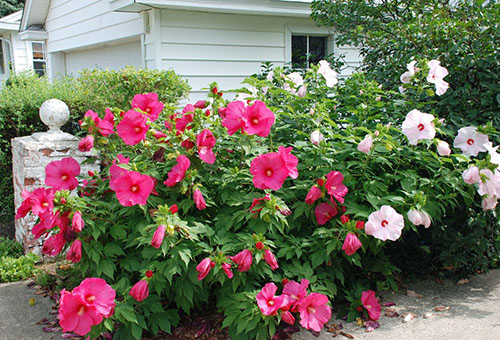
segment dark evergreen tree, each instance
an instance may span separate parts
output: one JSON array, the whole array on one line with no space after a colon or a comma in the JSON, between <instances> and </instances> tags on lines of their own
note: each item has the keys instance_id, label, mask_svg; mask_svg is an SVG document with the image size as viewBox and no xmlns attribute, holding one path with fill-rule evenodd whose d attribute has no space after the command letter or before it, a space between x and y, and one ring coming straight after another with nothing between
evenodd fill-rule
<instances>
[{"instance_id":1,"label":"dark evergreen tree","mask_svg":"<svg viewBox=\"0 0 500 340\"><path fill-rule=\"evenodd\" d=\"M17 11L23 9L25 0L0 0L0 17L3 17Z\"/></svg>"}]
</instances>

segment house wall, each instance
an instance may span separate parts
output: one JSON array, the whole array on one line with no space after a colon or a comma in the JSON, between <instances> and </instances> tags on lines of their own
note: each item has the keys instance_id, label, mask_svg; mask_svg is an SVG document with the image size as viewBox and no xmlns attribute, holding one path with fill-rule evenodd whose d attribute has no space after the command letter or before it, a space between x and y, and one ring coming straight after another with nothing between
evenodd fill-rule
<instances>
[{"instance_id":1,"label":"house wall","mask_svg":"<svg viewBox=\"0 0 500 340\"><path fill-rule=\"evenodd\" d=\"M17 32L9 33L10 37L5 38L9 39L12 45L12 50L13 55L11 57L13 61L14 70L17 72L22 71L28 69L32 69L32 66L29 61L28 54L28 46L26 41L19 40L19 36Z\"/></svg>"},{"instance_id":2,"label":"house wall","mask_svg":"<svg viewBox=\"0 0 500 340\"><path fill-rule=\"evenodd\" d=\"M187 78L193 90L191 101L205 96L206 92L200 89L217 80L221 89L227 90L241 87L241 81L246 77L259 71L262 61L270 61L276 66L281 66L290 61L291 41L291 33L328 34L328 30L316 27L308 18L302 18L244 15L172 10L154 10L152 15L149 33L146 37L145 56L147 65L156 65L160 68L167 69L173 68L176 72ZM337 54L348 52L353 66L359 65L359 58L353 48L341 49L336 48L332 40L329 51ZM160 46L155 46L154 41L160 41ZM351 70L346 70L344 74L350 74Z\"/></svg>"}]
</instances>

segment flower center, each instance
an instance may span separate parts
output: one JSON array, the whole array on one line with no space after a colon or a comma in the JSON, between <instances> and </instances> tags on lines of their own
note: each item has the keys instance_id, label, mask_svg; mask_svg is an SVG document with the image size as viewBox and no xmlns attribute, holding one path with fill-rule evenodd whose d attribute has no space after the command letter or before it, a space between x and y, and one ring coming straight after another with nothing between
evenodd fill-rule
<instances>
[{"instance_id":1,"label":"flower center","mask_svg":"<svg viewBox=\"0 0 500 340\"><path fill-rule=\"evenodd\" d=\"M41 204L43 207L48 207L49 205L49 203L47 202L45 202Z\"/></svg>"},{"instance_id":2,"label":"flower center","mask_svg":"<svg viewBox=\"0 0 500 340\"><path fill-rule=\"evenodd\" d=\"M255 118L253 120L252 118L252 122L255 126L256 125L259 123L259 119Z\"/></svg>"},{"instance_id":3,"label":"flower center","mask_svg":"<svg viewBox=\"0 0 500 340\"><path fill-rule=\"evenodd\" d=\"M267 302L268 306L274 306L275 304L274 300L270 300Z\"/></svg>"},{"instance_id":4,"label":"flower center","mask_svg":"<svg viewBox=\"0 0 500 340\"><path fill-rule=\"evenodd\" d=\"M78 311L78 313L77 311L78 316L82 316L85 312L85 306L81 306Z\"/></svg>"},{"instance_id":5,"label":"flower center","mask_svg":"<svg viewBox=\"0 0 500 340\"><path fill-rule=\"evenodd\" d=\"M388 225L388 221L387 220L383 220L381 223L381 224L382 227L386 227Z\"/></svg>"},{"instance_id":6,"label":"flower center","mask_svg":"<svg viewBox=\"0 0 500 340\"><path fill-rule=\"evenodd\" d=\"M148 113L151 113L151 108L149 107L147 107L145 111Z\"/></svg>"},{"instance_id":7,"label":"flower center","mask_svg":"<svg viewBox=\"0 0 500 340\"><path fill-rule=\"evenodd\" d=\"M467 140L467 144L469 145L473 145L474 144L474 140L471 138Z\"/></svg>"},{"instance_id":8,"label":"flower center","mask_svg":"<svg viewBox=\"0 0 500 340\"><path fill-rule=\"evenodd\" d=\"M65 174L61 176L61 180L65 181L68 180L69 176Z\"/></svg>"},{"instance_id":9,"label":"flower center","mask_svg":"<svg viewBox=\"0 0 500 340\"><path fill-rule=\"evenodd\" d=\"M370 305L365 305L366 310L367 309L371 309L372 306Z\"/></svg>"},{"instance_id":10,"label":"flower center","mask_svg":"<svg viewBox=\"0 0 500 340\"><path fill-rule=\"evenodd\" d=\"M424 125L423 124L419 124L417 128L418 128L419 131L423 131L424 129Z\"/></svg>"},{"instance_id":11,"label":"flower center","mask_svg":"<svg viewBox=\"0 0 500 340\"><path fill-rule=\"evenodd\" d=\"M139 127L135 127L134 130L136 133L139 133L143 130Z\"/></svg>"},{"instance_id":12,"label":"flower center","mask_svg":"<svg viewBox=\"0 0 500 340\"><path fill-rule=\"evenodd\" d=\"M268 169L266 172L266 176L270 177L270 175L271 177L273 173L272 170Z\"/></svg>"},{"instance_id":13,"label":"flower center","mask_svg":"<svg viewBox=\"0 0 500 340\"><path fill-rule=\"evenodd\" d=\"M93 303L95 301L96 297L92 295L88 297L87 296L86 301L89 303Z\"/></svg>"},{"instance_id":14,"label":"flower center","mask_svg":"<svg viewBox=\"0 0 500 340\"><path fill-rule=\"evenodd\" d=\"M139 190L139 186L138 185L134 185L131 187L131 191L134 193L138 191Z\"/></svg>"},{"instance_id":15,"label":"flower center","mask_svg":"<svg viewBox=\"0 0 500 340\"><path fill-rule=\"evenodd\" d=\"M315 314L316 312L315 308L314 308L310 306L310 307L307 308L307 310L309 314Z\"/></svg>"}]
</instances>

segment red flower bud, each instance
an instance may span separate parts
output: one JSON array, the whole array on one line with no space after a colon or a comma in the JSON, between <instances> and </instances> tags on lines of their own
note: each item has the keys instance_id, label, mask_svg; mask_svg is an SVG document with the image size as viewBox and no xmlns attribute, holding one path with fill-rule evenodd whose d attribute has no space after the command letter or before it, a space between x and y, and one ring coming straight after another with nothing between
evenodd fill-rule
<instances>
[{"instance_id":1,"label":"red flower bud","mask_svg":"<svg viewBox=\"0 0 500 340\"><path fill-rule=\"evenodd\" d=\"M257 249L262 250L264 246L264 245L263 243L259 241L259 243L258 241L255 245Z\"/></svg>"},{"instance_id":2,"label":"red flower bud","mask_svg":"<svg viewBox=\"0 0 500 340\"><path fill-rule=\"evenodd\" d=\"M172 204L174 205L170 206L169 211L173 214L177 213L178 212L178 208L176 204Z\"/></svg>"},{"instance_id":3,"label":"red flower bud","mask_svg":"<svg viewBox=\"0 0 500 340\"><path fill-rule=\"evenodd\" d=\"M320 187L324 185L325 182L324 179L317 179L317 183Z\"/></svg>"},{"instance_id":4,"label":"red flower bud","mask_svg":"<svg viewBox=\"0 0 500 340\"><path fill-rule=\"evenodd\" d=\"M217 94L218 92L218 91L217 87L213 87L215 88L212 88L212 92L213 94Z\"/></svg>"},{"instance_id":5,"label":"red flower bud","mask_svg":"<svg viewBox=\"0 0 500 340\"><path fill-rule=\"evenodd\" d=\"M151 270L147 270L145 274L145 276L149 278L153 277L153 272Z\"/></svg>"},{"instance_id":6,"label":"red flower bud","mask_svg":"<svg viewBox=\"0 0 500 340\"><path fill-rule=\"evenodd\" d=\"M285 278L285 279L282 280L282 284L283 286L287 284L289 281L289 280Z\"/></svg>"},{"instance_id":7,"label":"red flower bud","mask_svg":"<svg viewBox=\"0 0 500 340\"><path fill-rule=\"evenodd\" d=\"M88 173L89 176L91 177L95 176L95 173L94 172L89 170Z\"/></svg>"},{"instance_id":8,"label":"red flower bud","mask_svg":"<svg viewBox=\"0 0 500 340\"><path fill-rule=\"evenodd\" d=\"M341 223L344 224L348 222L350 221L348 220L350 220L348 215L342 215L341 218Z\"/></svg>"},{"instance_id":9,"label":"red flower bud","mask_svg":"<svg viewBox=\"0 0 500 340\"><path fill-rule=\"evenodd\" d=\"M359 229L363 229L365 224L365 222L363 221L357 221L356 224L356 228Z\"/></svg>"}]
</instances>

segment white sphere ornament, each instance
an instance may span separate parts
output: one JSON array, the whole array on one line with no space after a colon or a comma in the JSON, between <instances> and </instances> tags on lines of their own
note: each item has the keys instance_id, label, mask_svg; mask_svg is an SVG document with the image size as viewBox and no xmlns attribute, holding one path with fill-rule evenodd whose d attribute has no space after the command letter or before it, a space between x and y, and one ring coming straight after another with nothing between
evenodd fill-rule
<instances>
[{"instance_id":1,"label":"white sphere ornament","mask_svg":"<svg viewBox=\"0 0 500 340\"><path fill-rule=\"evenodd\" d=\"M70 112L68 107L63 101L56 99L49 99L42 104L39 111L39 115L43 123L49 127L49 131L60 131L60 129L69 119Z\"/></svg>"}]
</instances>

